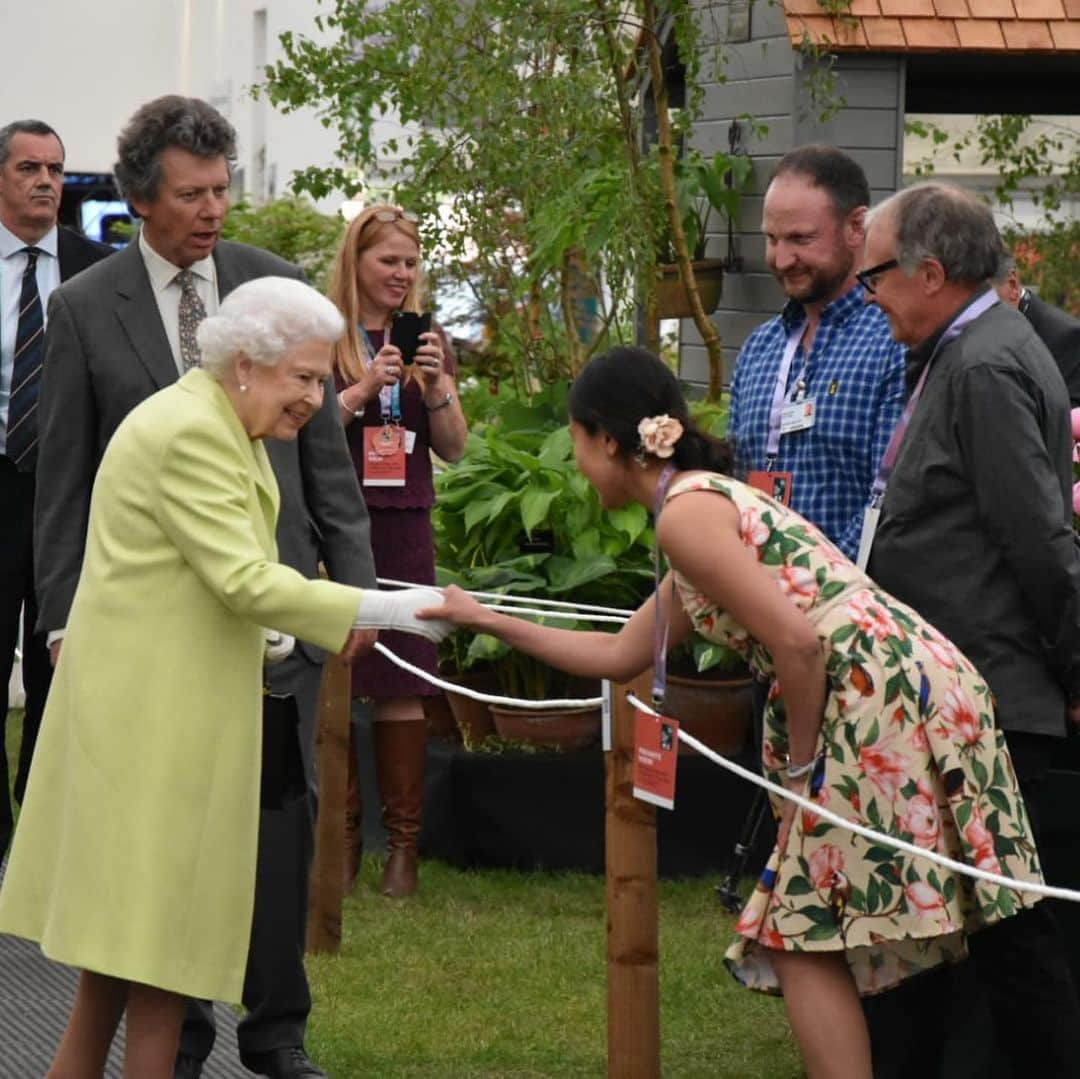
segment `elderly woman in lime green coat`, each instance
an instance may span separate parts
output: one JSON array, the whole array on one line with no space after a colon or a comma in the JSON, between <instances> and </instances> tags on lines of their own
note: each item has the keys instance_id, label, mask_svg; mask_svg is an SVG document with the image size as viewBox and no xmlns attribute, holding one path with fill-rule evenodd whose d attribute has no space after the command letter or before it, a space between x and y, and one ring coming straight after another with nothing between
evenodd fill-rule
<instances>
[{"instance_id":1,"label":"elderly woman in lime green coat","mask_svg":"<svg viewBox=\"0 0 1080 1079\"><path fill-rule=\"evenodd\" d=\"M343 331L343 321L331 303L298 281L267 277L239 287L198 330L204 365L135 408L117 431L103 458L95 485L84 565L46 710L30 781L0 898L0 930L39 941L46 956L84 970L71 1018L50 1075L99 1075L120 1014L128 1012L126 1075L171 1075L185 996L240 1002L252 918L259 805L263 626L291 634L349 658L365 627L391 626L426 633L410 612L433 597L422 590L385 594L307 578L274 561L278 490L261 437L292 438L319 406L330 369L330 345Z\"/></svg>"}]
</instances>

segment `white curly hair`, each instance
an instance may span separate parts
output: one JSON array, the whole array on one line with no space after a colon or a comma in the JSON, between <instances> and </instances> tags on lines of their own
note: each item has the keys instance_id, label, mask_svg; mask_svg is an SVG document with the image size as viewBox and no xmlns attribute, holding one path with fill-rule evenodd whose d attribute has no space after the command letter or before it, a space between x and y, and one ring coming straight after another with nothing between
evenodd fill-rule
<instances>
[{"instance_id":1,"label":"white curly hair","mask_svg":"<svg viewBox=\"0 0 1080 1079\"><path fill-rule=\"evenodd\" d=\"M236 359L243 356L258 364L274 366L296 346L312 340L335 342L344 334L344 319L333 303L309 286L295 279L280 277L263 277L244 283L228 294L216 314L203 320L197 329L197 339L201 352L203 368L220 380L228 373Z\"/></svg>"}]
</instances>

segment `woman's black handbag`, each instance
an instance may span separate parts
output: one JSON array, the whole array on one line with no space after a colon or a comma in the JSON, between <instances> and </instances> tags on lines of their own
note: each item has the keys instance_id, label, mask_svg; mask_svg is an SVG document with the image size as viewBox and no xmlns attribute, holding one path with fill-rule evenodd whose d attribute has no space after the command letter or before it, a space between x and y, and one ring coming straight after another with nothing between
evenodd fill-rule
<instances>
[{"instance_id":1,"label":"woman's black handbag","mask_svg":"<svg viewBox=\"0 0 1080 1079\"><path fill-rule=\"evenodd\" d=\"M262 765L260 803L262 809L283 809L304 797L307 791L299 734L299 715L295 696L263 692L263 709Z\"/></svg>"}]
</instances>

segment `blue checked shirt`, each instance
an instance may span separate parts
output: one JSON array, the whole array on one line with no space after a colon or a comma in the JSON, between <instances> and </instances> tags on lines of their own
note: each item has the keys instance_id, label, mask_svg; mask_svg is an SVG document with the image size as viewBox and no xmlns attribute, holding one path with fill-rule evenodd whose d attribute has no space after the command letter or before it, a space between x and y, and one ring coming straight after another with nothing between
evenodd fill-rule
<instances>
[{"instance_id":1,"label":"blue checked shirt","mask_svg":"<svg viewBox=\"0 0 1080 1079\"><path fill-rule=\"evenodd\" d=\"M817 525L852 560L857 554L863 513L878 466L903 407L905 398L904 370L905 348L892 340L886 318L877 305L864 305L862 286L856 286L824 309L807 358L801 343L792 362L787 382L789 391L801 375L806 383L806 396L815 401L815 423L811 428L782 435L774 470L792 473L791 508ZM781 314L754 330L741 349L732 379L728 436L735 442L736 472L743 477L751 470L765 470L771 408L783 354L790 331L805 317L801 304L789 300Z\"/></svg>"}]
</instances>

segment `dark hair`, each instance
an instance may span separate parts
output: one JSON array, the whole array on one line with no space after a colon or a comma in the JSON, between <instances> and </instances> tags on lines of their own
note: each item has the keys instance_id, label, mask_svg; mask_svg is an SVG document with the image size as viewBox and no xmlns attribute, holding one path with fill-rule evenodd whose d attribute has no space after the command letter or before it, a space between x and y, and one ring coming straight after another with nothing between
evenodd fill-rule
<instances>
[{"instance_id":1,"label":"dark hair","mask_svg":"<svg viewBox=\"0 0 1080 1079\"><path fill-rule=\"evenodd\" d=\"M666 414L679 420L685 431L674 447L672 461L680 469L730 470L732 457L727 443L705 434L690 421L686 402L675 376L663 362L646 350L619 346L599 355L589 362L573 382L568 397L569 416L591 435L601 429L612 436L625 455L635 455L641 450L638 426L641 419Z\"/></svg>"},{"instance_id":2,"label":"dark hair","mask_svg":"<svg viewBox=\"0 0 1080 1079\"><path fill-rule=\"evenodd\" d=\"M875 212L895 227L897 260L910 273L925 258L935 259L942 265L947 280L972 284L995 279L1004 259L1010 257L989 208L971 193L961 188L938 182L927 182L903 190L882 203Z\"/></svg>"},{"instance_id":3,"label":"dark hair","mask_svg":"<svg viewBox=\"0 0 1080 1079\"><path fill-rule=\"evenodd\" d=\"M809 179L813 185L827 191L838 217L845 218L857 207L868 207L870 203L870 189L865 173L858 163L847 154L833 146L814 143L793 149L782 157L773 176L774 180L786 174L801 175Z\"/></svg>"},{"instance_id":4,"label":"dark hair","mask_svg":"<svg viewBox=\"0 0 1080 1079\"><path fill-rule=\"evenodd\" d=\"M0 129L0 168L6 163L10 154L11 141L16 134L23 133L41 136L54 136L61 145L62 153L66 154L63 143L58 134L52 127L42 121L31 119L10 122Z\"/></svg>"},{"instance_id":5,"label":"dark hair","mask_svg":"<svg viewBox=\"0 0 1080 1079\"><path fill-rule=\"evenodd\" d=\"M177 147L203 158L224 157L231 173L236 161L236 136L234 128L214 107L199 99L167 94L143 105L131 118L118 137L118 159L113 168L119 189L126 199L150 202L156 197L161 176L160 157L168 147Z\"/></svg>"}]
</instances>

